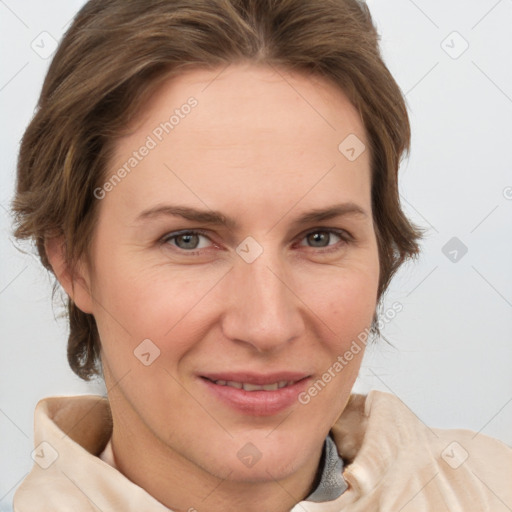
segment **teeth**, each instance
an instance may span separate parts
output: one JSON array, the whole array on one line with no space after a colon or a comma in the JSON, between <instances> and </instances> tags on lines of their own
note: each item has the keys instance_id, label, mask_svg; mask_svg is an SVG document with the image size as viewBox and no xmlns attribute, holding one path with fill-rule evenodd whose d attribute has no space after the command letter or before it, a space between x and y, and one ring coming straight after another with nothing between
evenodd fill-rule
<instances>
[{"instance_id":1,"label":"teeth","mask_svg":"<svg viewBox=\"0 0 512 512\"><path fill-rule=\"evenodd\" d=\"M268 391L274 391L285 387L294 383L291 381L280 381L275 383L263 385L253 385L255 384L237 382L233 381L218 380L213 382L218 385L227 386L233 387L237 389L242 389L246 391L259 391L263 390Z\"/></svg>"},{"instance_id":2,"label":"teeth","mask_svg":"<svg viewBox=\"0 0 512 512\"><path fill-rule=\"evenodd\" d=\"M256 385L245 383L243 385L243 389L246 391L259 391L257 390L273 391L278 389L278 385L277 383L264 385Z\"/></svg>"}]
</instances>

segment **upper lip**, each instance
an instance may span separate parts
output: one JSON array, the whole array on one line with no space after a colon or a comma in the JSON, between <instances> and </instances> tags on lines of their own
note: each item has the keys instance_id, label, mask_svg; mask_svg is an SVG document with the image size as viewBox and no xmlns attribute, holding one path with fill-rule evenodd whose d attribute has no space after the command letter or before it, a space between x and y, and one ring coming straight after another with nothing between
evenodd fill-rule
<instances>
[{"instance_id":1,"label":"upper lip","mask_svg":"<svg viewBox=\"0 0 512 512\"><path fill-rule=\"evenodd\" d=\"M303 379L309 377L309 374L301 372L295 372L285 371L268 374L260 374L252 372L243 372L224 372L201 374L201 377L214 381L222 380L223 381L230 381L258 385L265 385L283 381L295 382Z\"/></svg>"}]
</instances>

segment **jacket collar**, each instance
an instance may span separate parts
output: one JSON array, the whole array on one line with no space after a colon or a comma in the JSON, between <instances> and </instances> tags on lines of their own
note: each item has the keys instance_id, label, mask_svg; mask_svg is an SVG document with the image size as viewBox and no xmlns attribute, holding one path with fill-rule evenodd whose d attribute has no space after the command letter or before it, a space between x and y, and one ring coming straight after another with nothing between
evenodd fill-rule
<instances>
[{"instance_id":1,"label":"jacket collar","mask_svg":"<svg viewBox=\"0 0 512 512\"><path fill-rule=\"evenodd\" d=\"M108 399L97 396L88 395L73 397L51 397L38 402L35 413L35 425L36 465L27 479L35 483L40 479L62 480L68 486L73 486L104 512L115 510L161 512L169 510L121 473L104 462L98 457L105 447L112 433L112 421ZM410 443L414 446L425 446L428 442L428 429L422 425L408 408L395 396L373 390L367 395L351 395L347 405L330 432L345 463L343 476L349 487L339 498L332 501L319 503L302 501L293 508L292 512L316 511L329 512L356 501L362 496L370 494L387 473L390 465L396 461L399 449ZM54 457L56 452L58 458L49 467L43 468L39 463L44 462L45 457ZM37 446L47 448L37 458Z\"/></svg>"}]
</instances>

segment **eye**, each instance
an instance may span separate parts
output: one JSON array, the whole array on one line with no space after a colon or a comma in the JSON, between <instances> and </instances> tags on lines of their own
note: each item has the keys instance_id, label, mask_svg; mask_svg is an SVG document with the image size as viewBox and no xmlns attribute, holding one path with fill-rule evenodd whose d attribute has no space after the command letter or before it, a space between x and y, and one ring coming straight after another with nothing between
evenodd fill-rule
<instances>
[{"instance_id":1,"label":"eye","mask_svg":"<svg viewBox=\"0 0 512 512\"><path fill-rule=\"evenodd\" d=\"M300 243L301 247L310 243L309 247L316 248L331 248L336 250L336 239L343 242L342 246L350 241L350 236L345 231L329 229L316 229L311 231L304 236L303 240L305 240L306 244ZM330 243L334 239L335 244Z\"/></svg>"},{"instance_id":2,"label":"eye","mask_svg":"<svg viewBox=\"0 0 512 512\"><path fill-rule=\"evenodd\" d=\"M298 245L323 250L320 252L327 252L339 250L353 239L345 230L323 229L318 228L300 237L300 240L305 242ZM187 231L176 232L168 234L161 238L161 243L169 245L177 250L190 255L201 255L202 249L206 249L210 246L212 241L209 237L197 230L185 230Z\"/></svg>"},{"instance_id":3,"label":"eye","mask_svg":"<svg viewBox=\"0 0 512 512\"><path fill-rule=\"evenodd\" d=\"M201 239L210 240L206 235L204 235L197 231L183 231L185 232L173 233L167 235L162 239L162 243L167 243L187 252L190 252L207 247L207 244L201 244Z\"/></svg>"}]
</instances>

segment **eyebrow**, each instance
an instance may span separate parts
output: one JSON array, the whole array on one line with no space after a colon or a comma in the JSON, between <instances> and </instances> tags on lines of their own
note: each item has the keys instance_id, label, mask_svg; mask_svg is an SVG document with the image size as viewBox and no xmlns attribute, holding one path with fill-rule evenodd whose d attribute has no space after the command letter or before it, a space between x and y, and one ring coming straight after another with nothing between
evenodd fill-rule
<instances>
[{"instance_id":1,"label":"eyebrow","mask_svg":"<svg viewBox=\"0 0 512 512\"><path fill-rule=\"evenodd\" d=\"M162 217L180 217L190 221L206 224L226 227L228 229L233 231L239 228L238 222L233 218L227 217L218 211L210 210L202 210L185 206L171 205L158 205L140 213L135 220L136 223L141 223L146 220ZM333 205L325 208L315 209L305 212L293 221L293 226L298 226L332 219L337 217L348 216L353 217L368 218L368 213L360 205L350 202Z\"/></svg>"}]
</instances>

